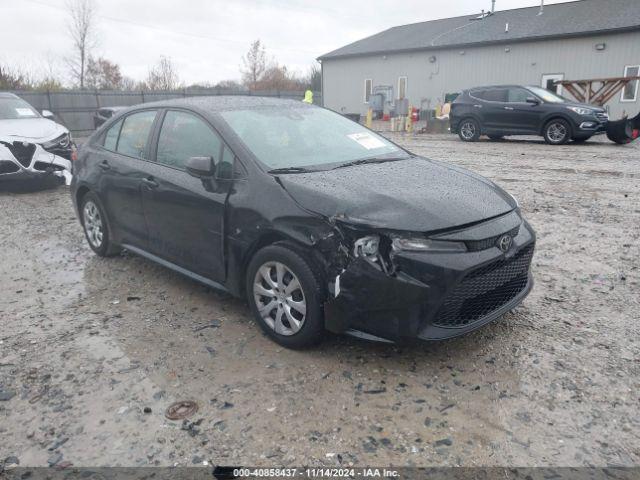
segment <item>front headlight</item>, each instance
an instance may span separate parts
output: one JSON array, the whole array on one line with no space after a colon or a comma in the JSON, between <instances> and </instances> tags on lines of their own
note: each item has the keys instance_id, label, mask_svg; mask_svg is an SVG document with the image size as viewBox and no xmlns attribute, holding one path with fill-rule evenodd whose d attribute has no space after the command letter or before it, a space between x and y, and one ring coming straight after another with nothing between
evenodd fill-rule
<instances>
[{"instance_id":1,"label":"front headlight","mask_svg":"<svg viewBox=\"0 0 640 480\"><path fill-rule=\"evenodd\" d=\"M466 245L462 242L453 241L435 240L426 238L412 237L392 236L392 248L397 251L434 252L466 252Z\"/></svg>"},{"instance_id":2,"label":"front headlight","mask_svg":"<svg viewBox=\"0 0 640 480\"><path fill-rule=\"evenodd\" d=\"M594 111L590 109L581 107L577 107L569 106L570 107L566 107L571 110L580 115L585 115L583 116L591 115L595 112Z\"/></svg>"},{"instance_id":3,"label":"front headlight","mask_svg":"<svg viewBox=\"0 0 640 480\"><path fill-rule=\"evenodd\" d=\"M55 148L56 147L67 148L71 142L71 137L69 133L65 133L50 141L42 143L42 147L45 149Z\"/></svg>"}]
</instances>

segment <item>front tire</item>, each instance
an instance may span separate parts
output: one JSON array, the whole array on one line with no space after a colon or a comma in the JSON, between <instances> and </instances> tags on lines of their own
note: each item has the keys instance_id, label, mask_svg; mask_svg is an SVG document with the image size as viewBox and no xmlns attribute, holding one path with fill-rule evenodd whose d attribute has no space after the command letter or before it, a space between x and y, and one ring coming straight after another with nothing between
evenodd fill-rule
<instances>
[{"instance_id":1,"label":"front tire","mask_svg":"<svg viewBox=\"0 0 640 480\"><path fill-rule=\"evenodd\" d=\"M467 118L462 120L459 126L458 130L458 134L461 140L468 142L475 142L479 139L481 132L479 123L475 119L471 118Z\"/></svg>"},{"instance_id":2,"label":"front tire","mask_svg":"<svg viewBox=\"0 0 640 480\"><path fill-rule=\"evenodd\" d=\"M95 194L89 192L82 197L80 211L84 233L91 249L98 255L102 257L107 257L114 256L120 253L121 248L111 242L111 237L105 212L99 200Z\"/></svg>"},{"instance_id":3,"label":"front tire","mask_svg":"<svg viewBox=\"0 0 640 480\"><path fill-rule=\"evenodd\" d=\"M553 119L546 124L543 133L544 138L546 143L552 145L565 145L571 138L572 134L571 127L567 121L563 119Z\"/></svg>"},{"instance_id":4,"label":"front tire","mask_svg":"<svg viewBox=\"0 0 640 480\"><path fill-rule=\"evenodd\" d=\"M262 249L255 254L247 269L246 280L247 299L256 320L268 336L284 347L295 349L301 349L320 342L324 336L324 326L323 305L326 294L320 273L313 264L304 258L294 249L284 244L276 244Z\"/></svg>"}]
</instances>

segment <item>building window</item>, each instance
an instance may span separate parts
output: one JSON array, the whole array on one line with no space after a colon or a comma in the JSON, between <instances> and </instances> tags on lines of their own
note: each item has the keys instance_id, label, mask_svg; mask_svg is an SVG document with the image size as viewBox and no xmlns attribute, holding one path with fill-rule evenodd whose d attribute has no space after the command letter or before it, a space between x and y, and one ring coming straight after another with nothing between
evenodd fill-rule
<instances>
[{"instance_id":1,"label":"building window","mask_svg":"<svg viewBox=\"0 0 640 480\"><path fill-rule=\"evenodd\" d=\"M402 99L406 98L407 84L407 76L403 76L398 78L398 99Z\"/></svg>"},{"instance_id":2,"label":"building window","mask_svg":"<svg viewBox=\"0 0 640 480\"><path fill-rule=\"evenodd\" d=\"M622 93L621 102L635 102L637 99L638 89L640 81L636 80L628 83L624 88ZM640 76L640 66L626 66L625 68L624 77L635 77Z\"/></svg>"},{"instance_id":3,"label":"building window","mask_svg":"<svg viewBox=\"0 0 640 480\"><path fill-rule=\"evenodd\" d=\"M367 103L369 102L372 92L372 79L365 79L364 84L364 102Z\"/></svg>"}]
</instances>

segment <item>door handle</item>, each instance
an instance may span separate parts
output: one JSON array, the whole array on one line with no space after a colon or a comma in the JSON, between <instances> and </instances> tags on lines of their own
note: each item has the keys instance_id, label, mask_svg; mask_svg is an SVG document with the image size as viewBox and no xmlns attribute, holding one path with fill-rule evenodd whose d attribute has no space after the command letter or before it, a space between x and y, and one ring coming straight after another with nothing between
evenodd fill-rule
<instances>
[{"instance_id":1,"label":"door handle","mask_svg":"<svg viewBox=\"0 0 640 480\"><path fill-rule=\"evenodd\" d=\"M110 170L111 167L110 167L109 163L105 160L104 160L97 166L103 170Z\"/></svg>"},{"instance_id":2,"label":"door handle","mask_svg":"<svg viewBox=\"0 0 640 480\"><path fill-rule=\"evenodd\" d=\"M507 110L514 110L514 108L512 107L505 106L504 109Z\"/></svg>"},{"instance_id":3,"label":"door handle","mask_svg":"<svg viewBox=\"0 0 640 480\"><path fill-rule=\"evenodd\" d=\"M475 108L482 108L482 105L477 104L472 106Z\"/></svg>"},{"instance_id":4,"label":"door handle","mask_svg":"<svg viewBox=\"0 0 640 480\"><path fill-rule=\"evenodd\" d=\"M147 188L151 189L154 189L158 187L159 185L152 177L142 178L142 182Z\"/></svg>"}]
</instances>

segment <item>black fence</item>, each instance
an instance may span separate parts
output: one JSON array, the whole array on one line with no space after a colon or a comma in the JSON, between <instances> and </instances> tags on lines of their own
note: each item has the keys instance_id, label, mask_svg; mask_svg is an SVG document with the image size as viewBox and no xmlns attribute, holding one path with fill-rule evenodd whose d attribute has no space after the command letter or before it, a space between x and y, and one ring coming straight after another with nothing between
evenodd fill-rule
<instances>
[{"instance_id":1,"label":"black fence","mask_svg":"<svg viewBox=\"0 0 640 480\"><path fill-rule=\"evenodd\" d=\"M56 120L63 124L76 136L87 136L94 130L94 115L99 108L113 106L128 106L155 101L196 96L239 95L262 96L285 98L300 100L304 98L304 91L248 91L221 89L184 89L175 91L101 91L87 90L53 91L38 92L34 91L15 91L11 92L22 98L39 111L48 110L54 113ZM322 105L322 100L320 92L314 92L314 104Z\"/></svg>"}]
</instances>

